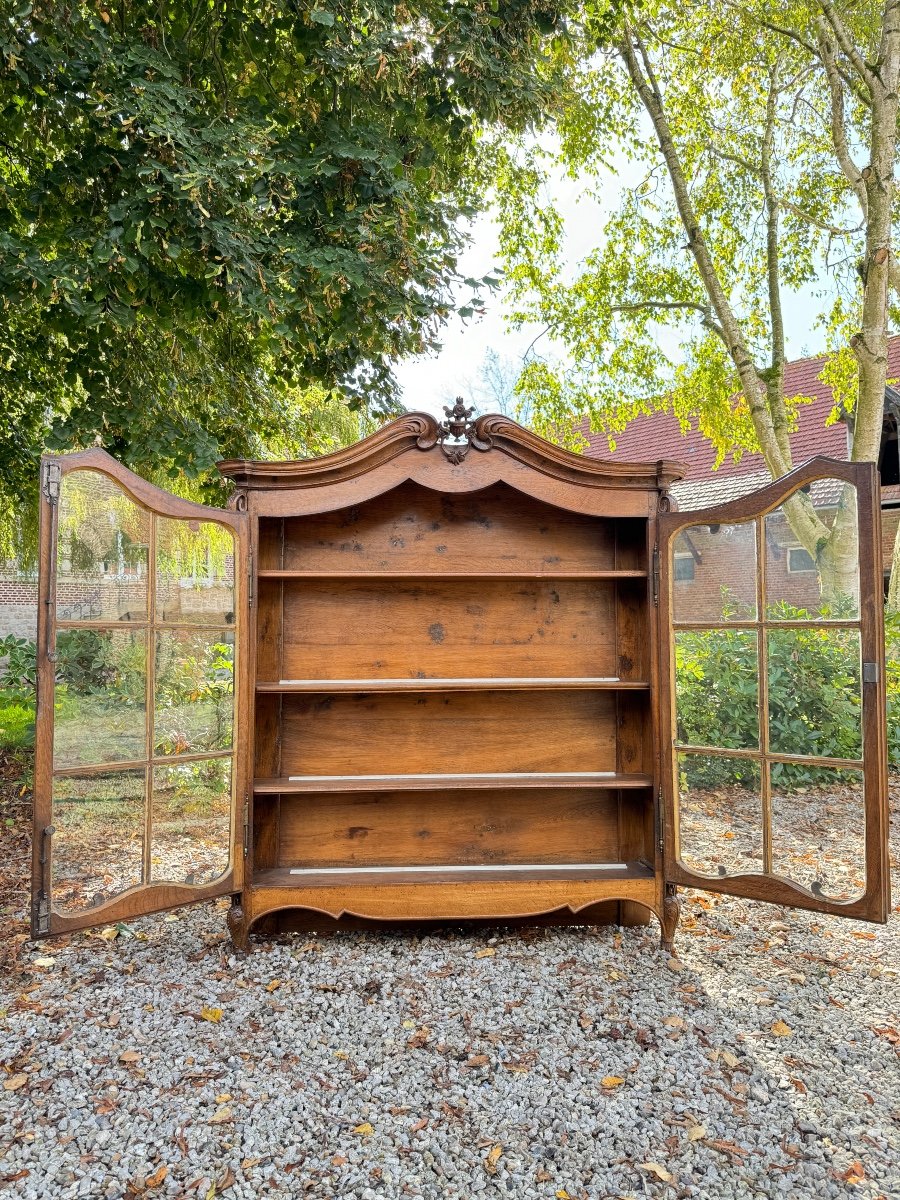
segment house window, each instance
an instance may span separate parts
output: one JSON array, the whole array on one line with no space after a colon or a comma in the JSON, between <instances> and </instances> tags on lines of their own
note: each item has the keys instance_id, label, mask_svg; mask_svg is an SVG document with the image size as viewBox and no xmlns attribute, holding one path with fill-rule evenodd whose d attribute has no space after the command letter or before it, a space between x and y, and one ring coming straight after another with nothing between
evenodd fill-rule
<instances>
[{"instance_id":1,"label":"house window","mask_svg":"<svg viewBox=\"0 0 900 1200\"><path fill-rule=\"evenodd\" d=\"M693 556L688 553L676 553L674 557L674 576L676 581L692 581L695 577L695 562Z\"/></svg>"},{"instance_id":2,"label":"house window","mask_svg":"<svg viewBox=\"0 0 900 1200\"><path fill-rule=\"evenodd\" d=\"M816 568L815 562L809 553L803 547L790 547L787 549L788 561L787 565L789 573L800 573L815 572Z\"/></svg>"}]
</instances>

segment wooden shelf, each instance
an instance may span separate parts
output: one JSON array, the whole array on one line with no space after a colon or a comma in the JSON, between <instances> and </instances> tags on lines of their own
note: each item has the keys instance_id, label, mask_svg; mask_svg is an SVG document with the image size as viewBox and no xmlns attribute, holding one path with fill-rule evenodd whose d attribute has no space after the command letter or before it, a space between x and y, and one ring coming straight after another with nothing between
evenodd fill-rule
<instances>
[{"instance_id":1,"label":"wooden shelf","mask_svg":"<svg viewBox=\"0 0 900 1200\"><path fill-rule=\"evenodd\" d=\"M370 887L398 885L461 884L546 880L567 881L603 881L653 878L653 869L645 862L639 860L627 862L590 864L578 863L530 864L452 865L434 866L306 868L274 868L255 872L252 881L253 887Z\"/></svg>"},{"instance_id":2,"label":"wooden shelf","mask_svg":"<svg viewBox=\"0 0 900 1200\"><path fill-rule=\"evenodd\" d=\"M428 774L314 776L257 778L254 782L254 794L289 794L453 790L578 788L628 789L651 787L654 778L647 774L604 772L542 772L518 773Z\"/></svg>"},{"instance_id":3,"label":"wooden shelf","mask_svg":"<svg viewBox=\"0 0 900 1200\"><path fill-rule=\"evenodd\" d=\"M299 679L256 683L257 693L354 693L377 692L417 692L523 690L647 690L651 686L647 680L623 680L615 677L482 677L434 678L340 679Z\"/></svg>"},{"instance_id":4,"label":"wooden shelf","mask_svg":"<svg viewBox=\"0 0 900 1200\"><path fill-rule=\"evenodd\" d=\"M648 572L643 569L569 570L550 570L543 572L505 572L501 570L488 572L468 571L441 572L428 570L410 571L398 571L367 569L363 575L358 571L326 571L295 569L275 569L263 568L256 571L257 578L288 580L346 579L361 582L382 579L386 580L403 579L420 582L424 581L460 579L493 580L526 580L581 579L592 580L638 579L647 578Z\"/></svg>"}]
</instances>

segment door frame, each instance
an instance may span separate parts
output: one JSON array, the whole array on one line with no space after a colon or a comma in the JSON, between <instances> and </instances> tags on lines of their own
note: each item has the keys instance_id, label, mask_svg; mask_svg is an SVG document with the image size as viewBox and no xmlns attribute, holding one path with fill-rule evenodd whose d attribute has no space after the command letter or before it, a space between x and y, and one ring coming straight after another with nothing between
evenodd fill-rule
<instances>
[{"instance_id":1,"label":"door frame","mask_svg":"<svg viewBox=\"0 0 900 1200\"><path fill-rule=\"evenodd\" d=\"M659 516L660 584L660 718L662 767L664 866L666 883L702 889L799 908L884 923L891 907L888 849L889 822L887 772L885 662L880 492L878 473L875 463L840 461L818 456L755 492L732 501L695 510L664 513ZM675 709L672 540L684 528L697 525L738 523L764 517L800 488L821 479L837 479L856 486L859 536L861 671L864 811L865 815L865 889L863 895L849 901L831 900L779 875L751 873L715 877L692 872L678 859L678 796ZM863 667L876 663L875 677ZM810 628L822 627L826 622L809 621ZM757 553L765 557L765 541ZM765 612L759 611L756 620L763 621Z\"/></svg>"},{"instance_id":2,"label":"door frame","mask_svg":"<svg viewBox=\"0 0 900 1200\"><path fill-rule=\"evenodd\" d=\"M119 921L191 903L240 892L244 884L243 810L250 783L244 745L251 707L247 620L249 561L248 517L245 512L215 508L177 497L139 477L99 447L62 455L46 455L41 458L40 499L34 794L32 834L31 936L43 937ZM64 477L75 470L89 470L106 475L135 503L164 518L218 522L234 533L234 626L235 648L230 867L223 876L209 884L143 883L132 886L96 908L67 915L54 912L52 904L52 818L56 612L56 554L60 494ZM155 586L155 563L148 552L147 592ZM148 607L147 632L149 646L153 635ZM152 771L152 758L139 764ZM145 804L149 802L145 777ZM113 764L111 770L124 769Z\"/></svg>"}]
</instances>

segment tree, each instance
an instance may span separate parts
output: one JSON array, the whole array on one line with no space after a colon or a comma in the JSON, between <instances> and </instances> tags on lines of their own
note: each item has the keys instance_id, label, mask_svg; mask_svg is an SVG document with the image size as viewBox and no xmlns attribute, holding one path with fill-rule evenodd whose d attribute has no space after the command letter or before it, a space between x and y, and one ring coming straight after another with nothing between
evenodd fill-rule
<instances>
[{"instance_id":1,"label":"tree","mask_svg":"<svg viewBox=\"0 0 900 1200\"><path fill-rule=\"evenodd\" d=\"M564 39L558 7L547 0L425 0L403 5L387 0L189 0L182 4L47 1L6 5L0 26L0 395L8 420L0 436L0 494L18 501L33 494L36 457L43 448L75 448L98 440L135 469L194 479L213 496L215 459L294 447L329 394L379 415L396 409L393 361L432 346L450 309L463 218L478 209L478 138L492 124L522 130L541 112L550 82L549 51ZM485 281L467 280L475 295Z\"/></svg>"},{"instance_id":2,"label":"tree","mask_svg":"<svg viewBox=\"0 0 900 1200\"><path fill-rule=\"evenodd\" d=\"M567 352L572 365L556 371L535 359L520 381L545 425L559 427L583 413L612 436L635 414L670 406L684 424L695 420L721 455L759 448L774 477L792 468L789 434L803 397L785 395L784 289L819 289L821 322L834 355L827 372L837 400L831 419L849 418L853 460L877 460L883 417L890 291L900 280L891 249L900 57L900 0L838 8L828 0L696 0L678 5L652 0L615 20L607 49L598 52L590 20L585 25L582 55L560 103L558 160L571 172L599 176L617 142L645 171L605 226L603 239L574 281L564 277L561 219L541 201L542 154L536 150L501 153L498 174L506 256L517 321L540 321ZM824 596L847 592L854 558L855 506L848 488L831 529L802 494L785 505L794 532L817 562ZM679 343L671 357L658 347L661 329Z\"/></svg>"}]
</instances>

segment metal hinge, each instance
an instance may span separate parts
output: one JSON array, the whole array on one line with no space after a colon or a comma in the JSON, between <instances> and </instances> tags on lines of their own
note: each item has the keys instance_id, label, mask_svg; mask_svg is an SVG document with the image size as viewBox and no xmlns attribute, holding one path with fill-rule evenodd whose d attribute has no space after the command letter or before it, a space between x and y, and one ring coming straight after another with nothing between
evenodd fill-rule
<instances>
[{"instance_id":1,"label":"metal hinge","mask_svg":"<svg viewBox=\"0 0 900 1200\"><path fill-rule=\"evenodd\" d=\"M660 575L660 567L659 546L655 545L652 552L652 567L651 571L652 593L653 604L658 606L659 597Z\"/></svg>"},{"instance_id":2,"label":"metal hinge","mask_svg":"<svg viewBox=\"0 0 900 1200\"><path fill-rule=\"evenodd\" d=\"M657 843L660 854L664 853L664 838L662 808L662 793L661 788L657 790L656 799L656 821Z\"/></svg>"},{"instance_id":3,"label":"metal hinge","mask_svg":"<svg viewBox=\"0 0 900 1200\"><path fill-rule=\"evenodd\" d=\"M249 797L249 793L245 793L243 809L243 854L246 859L249 853L249 837L250 825L249 810L250 806Z\"/></svg>"},{"instance_id":4,"label":"metal hinge","mask_svg":"<svg viewBox=\"0 0 900 1200\"><path fill-rule=\"evenodd\" d=\"M254 600L254 588L255 584L253 551L251 547L248 553L248 607L252 608Z\"/></svg>"},{"instance_id":5,"label":"metal hinge","mask_svg":"<svg viewBox=\"0 0 900 1200\"><path fill-rule=\"evenodd\" d=\"M60 494L61 468L59 462L47 461L43 467L43 473L42 490L45 497L50 504L57 504Z\"/></svg>"},{"instance_id":6,"label":"metal hinge","mask_svg":"<svg viewBox=\"0 0 900 1200\"><path fill-rule=\"evenodd\" d=\"M877 662L866 662L864 661L862 665L862 682L868 684L877 683L879 679L879 670Z\"/></svg>"}]
</instances>

